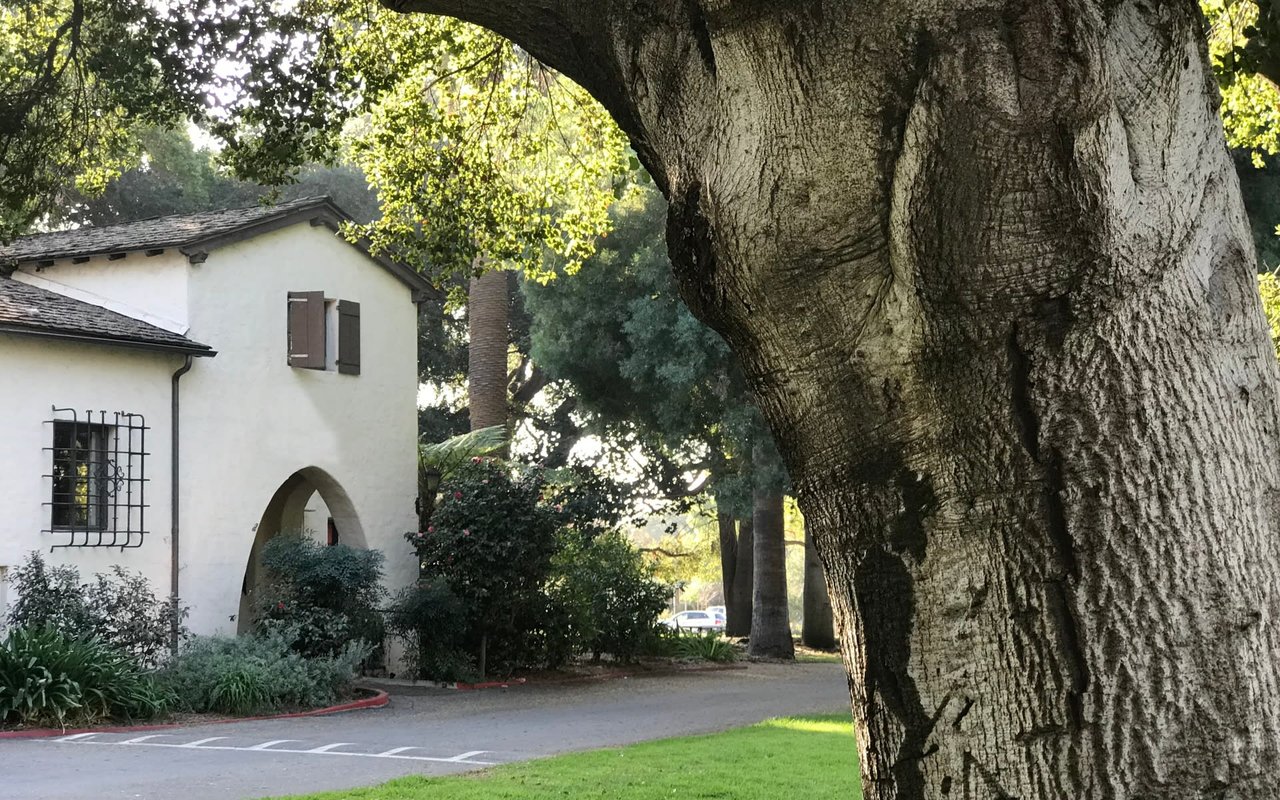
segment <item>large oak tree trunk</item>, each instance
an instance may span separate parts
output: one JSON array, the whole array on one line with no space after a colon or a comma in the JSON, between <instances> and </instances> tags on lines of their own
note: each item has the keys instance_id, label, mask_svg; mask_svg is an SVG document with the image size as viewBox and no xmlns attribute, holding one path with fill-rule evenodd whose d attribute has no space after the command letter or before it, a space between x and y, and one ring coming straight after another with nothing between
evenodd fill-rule
<instances>
[{"instance_id":1,"label":"large oak tree trunk","mask_svg":"<svg viewBox=\"0 0 1280 800\"><path fill-rule=\"evenodd\" d=\"M1274 798L1280 766L1280 494L1277 375L1254 289L1252 244L1220 125L1195 0L998 0L873 2L717 0L416 0L414 7L459 13L507 33L580 80L613 111L672 203L669 242L686 300L724 335L743 362L774 431L826 566L848 671L868 799Z\"/></svg>"}]
</instances>

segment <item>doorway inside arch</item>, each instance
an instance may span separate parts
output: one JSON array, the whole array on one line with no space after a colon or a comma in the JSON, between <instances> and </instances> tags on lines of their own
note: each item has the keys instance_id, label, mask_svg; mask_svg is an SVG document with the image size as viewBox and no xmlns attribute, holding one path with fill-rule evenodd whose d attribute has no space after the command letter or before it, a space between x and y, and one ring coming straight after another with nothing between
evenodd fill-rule
<instances>
[{"instance_id":1,"label":"doorway inside arch","mask_svg":"<svg viewBox=\"0 0 1280 800\"><path fill-rule=\"evenodd\" d=\"M342 544L362 549L367 547L365 536L355 509L346 490L330 475L318 467L308 467L291 474L273 494L257 526L246 566L237 619L237 632L242 634L251 630L253 622L252 610L254 590L261 585L263 578L260 562L262 548L271 539L282 534L299 534L328 545Z\"/></svg>"}]
</instances>

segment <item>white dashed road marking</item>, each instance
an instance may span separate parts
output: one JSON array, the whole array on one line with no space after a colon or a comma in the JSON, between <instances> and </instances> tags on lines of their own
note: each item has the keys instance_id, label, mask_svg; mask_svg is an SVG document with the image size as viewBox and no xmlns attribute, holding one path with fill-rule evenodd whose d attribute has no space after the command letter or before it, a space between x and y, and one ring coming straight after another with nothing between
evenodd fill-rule
<instances>
[{"instance_id":1,"label":"white dashed road marking","mask_svg":"<svg viewBox=\"0 0 1280 800\"><path fill-rule=\"evenodd\" d=\"M340 742L321 746L304 751L311 754L320 754L329 752L338 748L354 744L355 743L344 742Z\"/></svg>"},{"instance_id":2,"label":"white dashed road marking","mask_svg":"<svg viewBox=\"0 0 1280 800\"><path fill-rule=\"evenodd\" d=\"M276 745L299 741L301 740L273 740L259 744L245 749L252 750L266 750ZM120 744L129 744L129 742L123 742Z\"/></svg>"},{"instance_id":3,"label":"white dashed road marking","mask_svg":"<svg viewBox=\"0 0 1280 800\"><path fill-rule=\"evenodd\" d=\"M467 760L475 756L480 755L488 751L472 751L447 759L447 761L454 762L467 762Z\"/></svg>"},{"instance_id":4,"label":"white dashed road marking","mask_svg":"<svg viewBox=\"0 0 1280 800\"><path fill-rule=\"evenodd\" d=\"M133 738L119 743L126 746L127 745L137 744L163 736L167 736L169 734L152 734Z\"/></svg>"},{"instance_id":5,"label":"white dashed road marking","mask_svg":"<svg viewBox=\"0 0 1280 800\"><path fill-rule=\"evenodd\" d=\"M303 749L278 746L291 743L306 744L300 740L273 740L246 746L238 746L210 743L224 741L230 737L209 737L187 742L162 742L153 740L163 737L173 737L180 734L153 734L122 740L106 740L95 738L104 734L96 733L83 733L47 740L53 743L80 745L148 747L240 752L263 752L275 754L289 754L408 760L425 762L463 764L477 766L493 766L496 762L477 760L476 756L480 756L491 751L469 751L453 756L404 755L407 751L424 749L417 746L404 746L373 753L345 751L337 748L358 747L358 743L338 742Z\"/></svg>"}]
</instances>

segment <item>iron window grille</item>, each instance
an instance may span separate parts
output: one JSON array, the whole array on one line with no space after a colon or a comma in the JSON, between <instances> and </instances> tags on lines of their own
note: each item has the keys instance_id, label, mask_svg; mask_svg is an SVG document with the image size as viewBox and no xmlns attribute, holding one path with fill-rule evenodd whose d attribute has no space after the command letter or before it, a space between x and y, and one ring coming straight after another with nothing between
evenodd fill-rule
<instances>
[{"instance_id":1,"label":"iron window grille","mask_svg":"<svg viewBox=\"0 0 1280 800\"><path fill-rule=\"evenodd\" d=\"M44 477L50 481L48 526L43 532L54 536L53 549L69 547L105 547L138 548L145 540L146 484L145 469L147 427L143 415L125 412L86 411L83 416L74 409L53 407L53 419L45 421L52 427L51 446L44 448L50 455L48 462L50 470Z\"/></svg>"}]
</instances>

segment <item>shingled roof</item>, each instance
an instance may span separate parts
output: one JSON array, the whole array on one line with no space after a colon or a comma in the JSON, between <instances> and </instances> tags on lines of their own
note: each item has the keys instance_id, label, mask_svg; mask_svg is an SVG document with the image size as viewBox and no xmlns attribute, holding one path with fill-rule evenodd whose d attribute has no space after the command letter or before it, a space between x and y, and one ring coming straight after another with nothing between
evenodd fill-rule
<instances>
[{"instance_id":1,"label":"shingled roof","mask_svg":"<svg viewBox=\"0 0 1280 800\"><path fill-rule=\"evenodd\" d=\"M194 263L204 262L211 250L280 228L306 221L324 225L334 230L351 218L327 197L312 197L277 204L161 217L97 227L88 227L21 237L0 248L0 268L52 262L64 259L178 249ZM433 288L421 275L403 264L371 253L366 241L352 243L415 291L428 292Z\"/></svg>"},{"instance_id":2,"label":"shingled roof","mask_svg":"<svg viewBox=\"0 0 1280 800\"><path fill-rule=\"evenodd\" d=\"M134 318L0 275L0 333L37 336L212 357L216 353L208 346Z\"/></svg>"}]
</instances>

